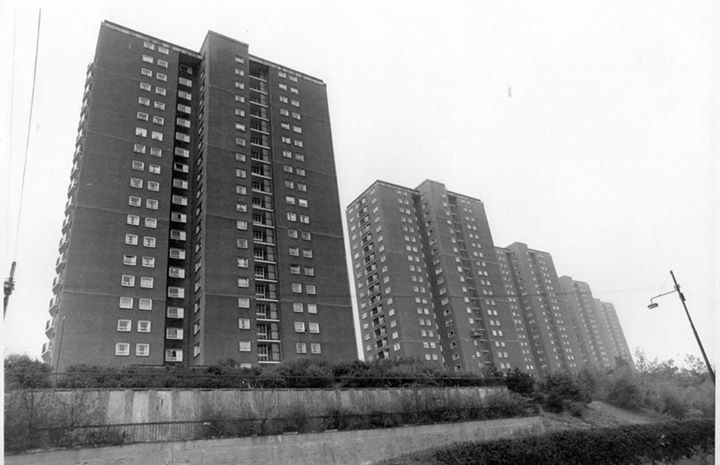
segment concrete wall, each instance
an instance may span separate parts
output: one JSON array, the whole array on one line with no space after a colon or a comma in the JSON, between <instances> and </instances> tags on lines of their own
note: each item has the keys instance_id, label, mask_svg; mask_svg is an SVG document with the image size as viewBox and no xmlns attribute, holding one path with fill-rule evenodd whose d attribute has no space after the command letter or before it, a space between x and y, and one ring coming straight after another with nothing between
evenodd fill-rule
<instances>
[{"instance_id":1,"label":"concrete wall","mask_svg":"<svg viewBox=\"0 0 720 465\"><path fill-rule=\"evenodd\" d=\"M31 453L5 457L6 465L116 465L155 464L178 465L201 464L209 465L222 464L308 465L365 464L411 452L459 441L496 439L544 433L544 428L540 417L531 417L446 424L441 424L383 429L334 432L178 442L174 443L137 444L127 446Z\"/></svg>"},{"instance_id":2,"label":"concrete wall","mask_svg":"<svg viewBox=\"0 0 720 465\"><path fill-rule=\"evenodd\" d=\"M441 408L461 402L480 405L488 394L503 395L508 391L503 387L356 389L324 390L320 389L274 390L183 390L179 389L107 390L69 390L17 391L6 393L5 400L6 415L14 414L20 416L27 413L22 410L29 404L26 400L29 395L35 398L33 404L49 422L41 426L50 426L67 424L63 419L72 414L74 425L107 424L205 420L212 418L269 418L285 416L299 408L307 415L322 415L335 409L356 413L387 412Z\"/></svg>"}]
</instances>

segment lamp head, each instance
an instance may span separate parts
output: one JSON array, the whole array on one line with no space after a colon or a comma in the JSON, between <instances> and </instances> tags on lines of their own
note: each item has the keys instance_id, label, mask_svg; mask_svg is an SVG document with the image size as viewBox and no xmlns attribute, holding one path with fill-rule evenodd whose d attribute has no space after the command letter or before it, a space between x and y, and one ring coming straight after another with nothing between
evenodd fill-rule
<instances>
[{"instance_id":1,"label":"lamp head","mask_svg":"<svg viewBox=\"0 0 720 465\"><path fill-rule=\"evenodd\" d=\"M660 305L657 303L653 302L648 305L648 309L653 309L658 307Z\"/></svg>"}]
</instances>

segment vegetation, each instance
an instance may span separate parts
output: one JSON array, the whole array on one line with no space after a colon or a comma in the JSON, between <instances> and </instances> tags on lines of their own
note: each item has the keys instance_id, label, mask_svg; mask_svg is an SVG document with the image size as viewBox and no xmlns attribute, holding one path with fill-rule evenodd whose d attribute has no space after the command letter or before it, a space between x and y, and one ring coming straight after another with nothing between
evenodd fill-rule
<instances>
[{"instance_id":1,"label":"vegetation","mask_svg":"<svg viewBox=\"0 0 720 465\"><path fill-rule=\"evenodd\" d=\"M532 437L498 440L490 442L464 442L384 461L382 465L442 465L446 464L501 465L531 464L536 465L553 464L581 465L590 464L636 465L647 461L664 461L675 462L684 458L711 453L714 448L714 422L710 420L688 420L587 430L568 430Z\"/></svg>"},{"instance_id":2,"label":"vegetation","mask_svg":"<svg viewBox=\"0 0 720 465\"><path fill-rule=\"evenodd\" d=\"M504 384L501 376L495 377L482 377L472 374L459 374L445 370L436 365L417 360L385 360L371 363L359 361L332 361L324 359L301 359L277 365L241 369L234 360L226 360L214 366L197 368L171 367L132 367L118 368L82 365L69 366L62 374L51 373L49 368L40 362L32 361L26 356L11 356L5 359L6 390L49 388L248 388L348 388L426 386L483 386Z\"/></svg>"}]
</instances>

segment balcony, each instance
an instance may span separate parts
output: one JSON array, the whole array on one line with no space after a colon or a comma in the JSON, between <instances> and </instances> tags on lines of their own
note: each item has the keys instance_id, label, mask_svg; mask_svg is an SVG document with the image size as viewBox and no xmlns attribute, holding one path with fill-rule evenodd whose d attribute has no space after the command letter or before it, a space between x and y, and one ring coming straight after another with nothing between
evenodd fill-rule
<instances>
[{"instance_id":1,"label":"balcony","mask_svg":"<svg viewBox=\"0 0 720 465\"><path fill-rule=\"evenodd\" d=\"M258 197L252 197L252 207L254 208L261 209L269 211L273 211L273 206L271 198L269 197L262 198Z\"/></svg>"},{"instance_id":2,"label":"balcony","mask_svg":"<svg viewBox=\"0 0 720 465\"><path fill-rule=\"evenodd\" d=\"M270 181L266 180L260 180L256 181L252 181L251 186L251 191L255 192L268 195L272 195L272 189Z\"/></svg>"},{"instance_id":3,"label":"balcony","mask_svg":"<svg viewBox=\"0 0 720 465\"><path fill-rule=\"evenodd\" d=\"M265 80L262 80L258 78L254 78L257 80L252 83L251 83L249 87L251 91L259 92L267 95L268 87Z\"/></svg>"},{"instance_id":4,"label":"balcony","mask_svg":"<svg viewBox=\"0 0 720 465\"><path fill-rule=\"evenodd\" d=\"M56 261L56 272L61 274L61 270L66 266L67 262L67 258L65 254L61 254Z\"/></svg>"},{"instance_id":5,"label":"balcony","mask_svg":"<svg viewBox=\"0 0 720 465\"><path fill-rule=\"evenodd\" d=\"M258 81L265 83L267 82L266 76L263 74L256 72L252 72L252 70L248 76Z\"/></svg>"},{"instance_id":6,"label":"balcony","mask_svg":"<svg viewBox=\"0 0 720 465\"><path fill-rule=\"evenodd\" d=\"M259 226L269 228L274 228L273 221L270 214L266 214L262 213L252 213L252 225Z\"/></svg>"},{"instance_id":7,"label":"balcony","mask_svg":"<svg viewBox=\"0 0 720 465\"><path fill-rule=\"evenodd\" d=\"M53 280L52 287L54 292L58 292L60 288L61 288L63 284L63 280L61 275L56 275L54 279Z\"/></svg>"},{"instance_id":8,"label":"balcony","mask_svg":"<svg viewBox=\"0 0 720 465\"><path fill-rule=\"evenodd\" d=\"M42 356L44 360L46 355L48 356L52 349L52 341L47 341L49 342L43 343L43 344L41 352L41 356Z\"/></svg>"},{"instance_id":9,"label":"balcony","mask_svg":"<svg viewBox=\"0 0 720 465\"><path fill-rule=\"evenodd\" d=\"M254 259L257 260L274 264L275 262L274 252L272 248L268 247L264 249L255 248L253 254Z\"/></svg>"},{"instance_id":10,"label":"balcony","mask_svg":"<svg viewBox=\"0 0 720 465\"><path fill-rule=\"evenodd\" d=\"M55 329L55 318L52 318L46 321L45 331L46 335L50 340L53 337Z\"/></svg>"}]
</instances>

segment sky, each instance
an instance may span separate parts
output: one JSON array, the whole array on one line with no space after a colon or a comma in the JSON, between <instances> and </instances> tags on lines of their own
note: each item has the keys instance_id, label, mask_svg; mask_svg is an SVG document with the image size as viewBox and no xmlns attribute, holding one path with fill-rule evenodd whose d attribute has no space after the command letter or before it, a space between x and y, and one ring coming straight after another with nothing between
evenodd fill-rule
<instances>
[{"instance_id":1,"label":"sky","mask_svg":"<svg viewBox=\"0 0 720 465\"><path fill-rule=\"evenodd\" d=\"M675 271L700 336L713 363L716 359L718 291L719 110L720 90L715 33L718 7L709 1L550 1L313 1L153 2L87 2L37 3L0 1L0 42L6 54L0 73L0 205L0 277L7 278L11 262L17 259L16 286L2 329L3 352L40 356L63 217L86 70L93 57L100 24L105 19L196 51L209 29L250 44L250 53L325 80L327 88L342 209L377 178L413 188L427 178L443 182L449 189L484 201L496 246L519 241L552 254L559 274L590 283L594 297L614 303L631 350L642 349L648 357L681 361L685 354L701 356L677 295L662 296L658 309L647 310L650 297L673 289L668 270ZM42 7L38 65L22 211L18 214L31 94L38 5Z\"/></svg>"}]
</instances>

